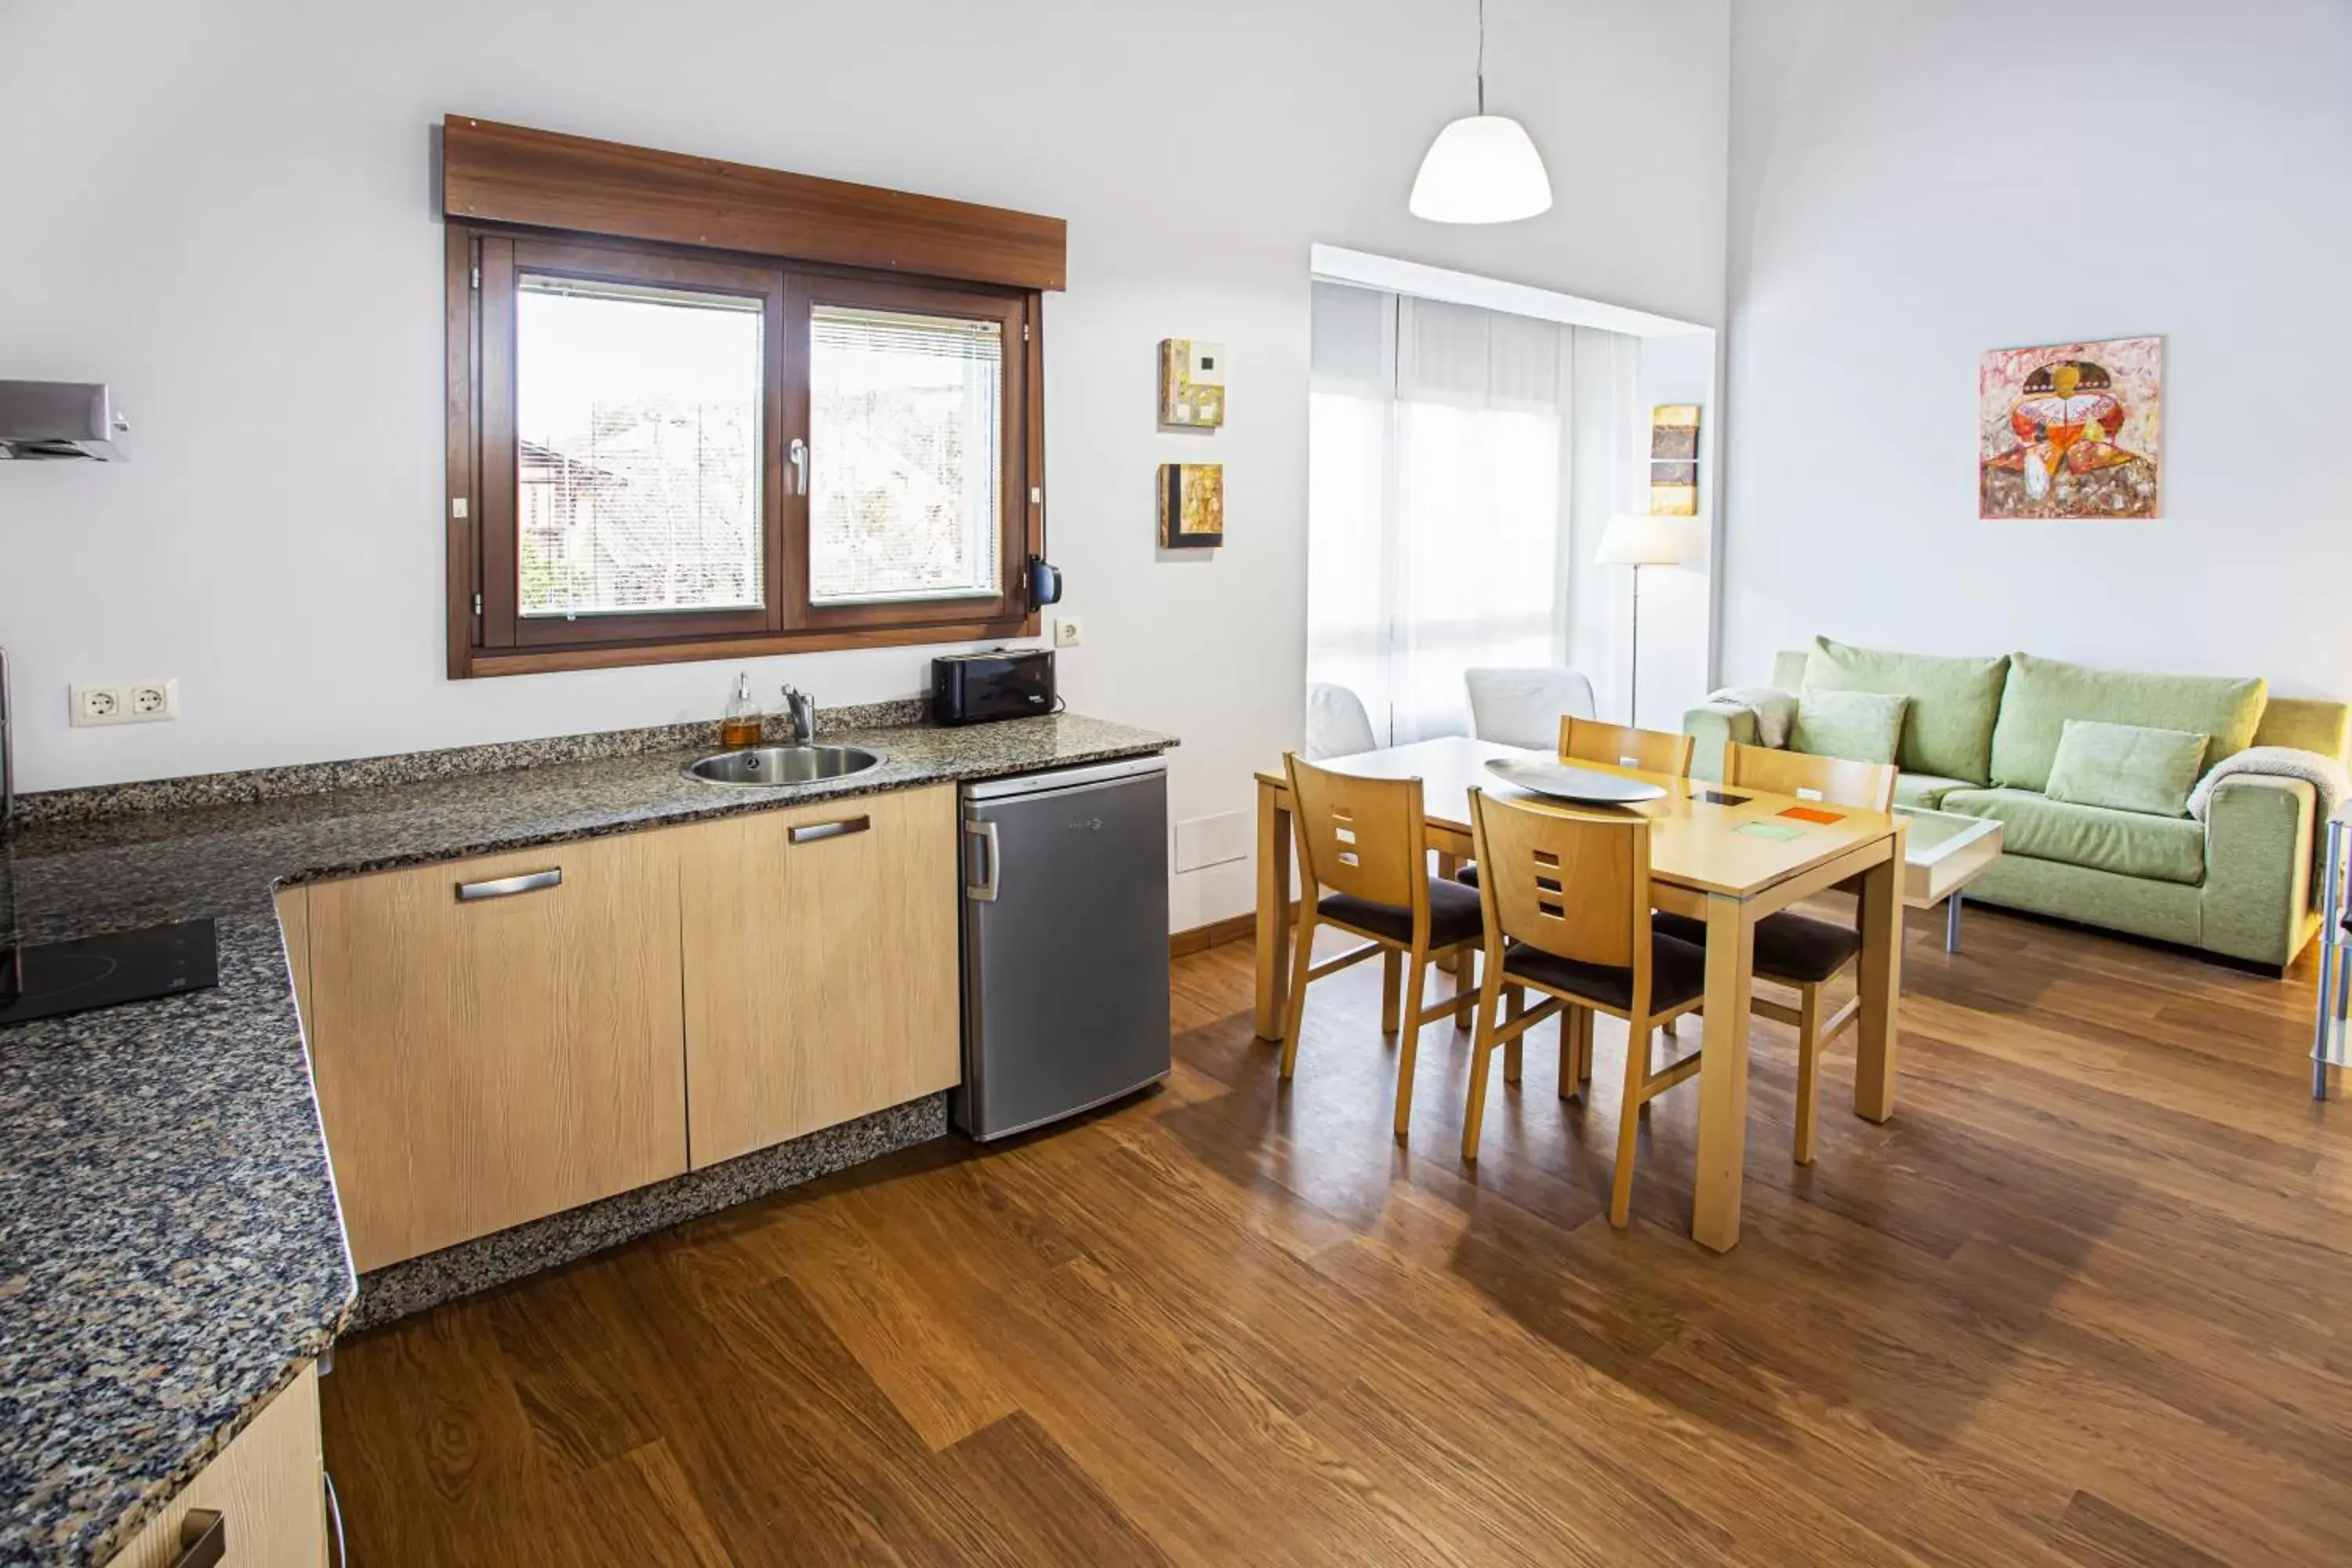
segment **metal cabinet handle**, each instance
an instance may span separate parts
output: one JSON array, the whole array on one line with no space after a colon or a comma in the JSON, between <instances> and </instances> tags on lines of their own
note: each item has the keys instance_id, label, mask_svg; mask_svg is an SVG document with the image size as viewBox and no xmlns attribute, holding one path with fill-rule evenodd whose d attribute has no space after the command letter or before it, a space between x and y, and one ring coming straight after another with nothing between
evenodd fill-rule
<instances>
[{"instance_id":1,"label":"metal cabinet handle","mask_svg":"<svg viewBox=\"0 0 2352 1568\"><path fill-rule=\"evenodd\" d=\"M962 827L966 837L980 840L984 855L984 878L977 882L968 882L965 887L966 895L976 901L996 901L998 896L999 865L997 824L992 821L965 820Z\"/></svg>"},{"instance_id":2,"label":"metal cabinet handle","mask_svg":"<svg viewBox=\"0 0 2352 1568\"><path fill-rule=\"evenodd\" d=\"M341 1510L339 1497L331 1474L322 1468L320 1472L329 1524L331 1528L331 1559L332 1568L347 1568L347 1556L343 1520Z\"/></svg>"},{"instance_id":3,"label":"metal cabinet handle","mask_svg":"<svg viewBox=\"0 0 2352 1568\"><path fill-rule=\"evenodd\" d=\"M543 870L476 882L457 884L457 901L476 901L509 897L560 886L564 879L561 867Z\"/></svg>"},{"instance_id":4,"label":"metal cabinet handle","mask_svg":"<svg viewBox=\"0 0 2352 1568\"><path fill-rule=\"evenodd\" d=\"M180 1552L171 1562L170 1568L214 1568L225 1560L227 1548L226 1515L219 1510L192 1510L183 1517L180 1532Z\"/></svg>"},{"instance_id":5,"label":"metal cabinet handle","mask_svg":"<svg viewBox=\"0 0 2352 1568\"><path fill-rule=\"evenodd\" d=\"M788 843L794 845L814 842L867 831L871 826L869 816L862 816L832 821L792 826L788 832Z\"/></svg>"}]
</instances>

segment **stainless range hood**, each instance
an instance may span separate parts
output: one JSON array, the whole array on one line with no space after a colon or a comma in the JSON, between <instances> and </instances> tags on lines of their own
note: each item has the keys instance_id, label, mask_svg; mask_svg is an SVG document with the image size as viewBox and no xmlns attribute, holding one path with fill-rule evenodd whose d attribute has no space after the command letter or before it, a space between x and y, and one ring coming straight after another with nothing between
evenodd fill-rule
<instances>
[{"instance_id":1,"label":"stainless range hood","mask_svg":"<svg viewBox=\"0 0 2352 1568\"><path fill-rule=\"evenodd\" d=\"M120 438L130 429L127 419L114 407L107 384L0 380L0 459L85 458L111 461L127 458Z\"/></svg>"}]
</instances>

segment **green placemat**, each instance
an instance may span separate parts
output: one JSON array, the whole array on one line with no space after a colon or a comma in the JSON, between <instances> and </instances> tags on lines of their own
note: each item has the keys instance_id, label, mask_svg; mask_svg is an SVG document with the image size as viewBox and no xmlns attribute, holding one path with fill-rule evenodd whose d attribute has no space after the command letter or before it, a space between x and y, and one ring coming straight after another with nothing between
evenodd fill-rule
<instances>
[{"instance_id":1,"label":"green placemat","mask_svg":"<svg viewBox=\"0 0 2352 1568\"><path fill-rule=\"evenodd\" d=\"M1752 822L1739 825L1734 831L1743 835L1780 840L1794 839L1802 837L1803 829L1784 824L1769 822Z\"/></svg>"}]
</instances>

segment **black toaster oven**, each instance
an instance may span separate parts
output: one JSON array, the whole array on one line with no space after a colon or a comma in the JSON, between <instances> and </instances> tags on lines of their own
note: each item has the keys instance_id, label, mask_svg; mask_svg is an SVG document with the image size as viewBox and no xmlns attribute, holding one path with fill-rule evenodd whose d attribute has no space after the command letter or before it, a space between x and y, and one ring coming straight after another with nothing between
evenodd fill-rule
<instances>
[{"instance_id":1,"label":"black toaster oven","mask_svg":"<svg viewBox=\"0 0 2352 1568\"><path fill-rule=\"evenodd\" d=\"M939 725L955 725L1049 713L1055 710L1055 653L1049 648L1021 648L936 657L932 660L932 717Z\"/></svg>"}]
</instances>

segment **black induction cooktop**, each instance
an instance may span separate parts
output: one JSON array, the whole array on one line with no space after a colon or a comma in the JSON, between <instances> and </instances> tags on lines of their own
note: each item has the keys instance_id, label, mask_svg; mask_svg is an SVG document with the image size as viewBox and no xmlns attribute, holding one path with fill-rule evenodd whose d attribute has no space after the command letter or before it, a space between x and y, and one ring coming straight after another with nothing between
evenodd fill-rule
<instances>
[{"instance_id":1,"label":"black induction cooktop","mask_svg":"<svg viewBox=\"0 0 2352 1568\"><path fill-rule=\"evenodd\" d=\"M56 942L0 948L0 1026L205 989L218 984L215 922L206 919Z\"/></svg>"}]
</instances>

